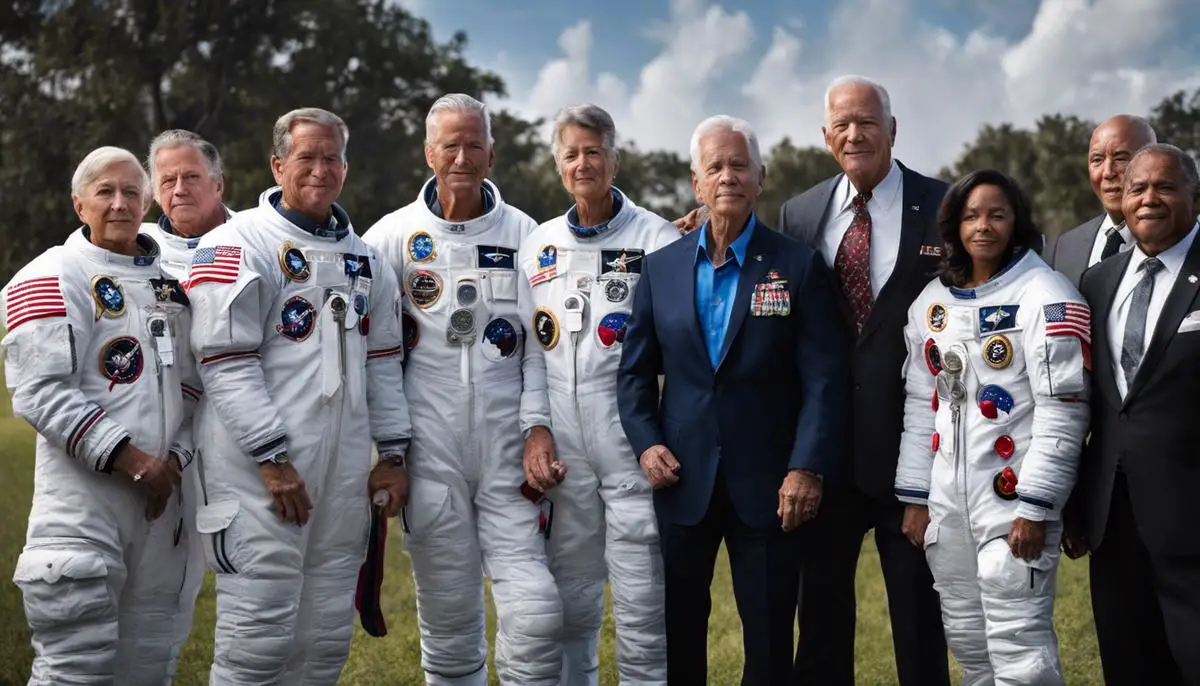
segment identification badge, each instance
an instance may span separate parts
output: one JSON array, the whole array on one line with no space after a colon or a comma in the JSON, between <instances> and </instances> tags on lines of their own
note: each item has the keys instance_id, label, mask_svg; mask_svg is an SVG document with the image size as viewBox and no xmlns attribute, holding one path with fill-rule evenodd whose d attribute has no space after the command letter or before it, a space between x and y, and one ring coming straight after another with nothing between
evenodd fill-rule
<instances>
[{"instance_id":1,"label":"identification badge","mask_svg":"<svg viewBox=\"0 0 1200 686\"><path fill-rule=\"evenodd\" d=\"M147 322L148 328L154 340L161 364L167 367L174 365L174 351L170 325L165 313L155 311L151 314Z\"/></svg>"},{"instance_id":2,"label":"identification badge","mask_svg":"<svg viewBox=\"0 0 1200 686\"><path fill-rule=\"evenodd\" d=\"M581 292L575 291L568 291L565 295L563 301L563 318L565 329L572 334L583 330L583 320L587 302L587 298Z\"/></svg>"},{"instance_id":3,"label":"identification badge","mask_svg":"<svg viewBox=\"0 0 1200 686\"><path fill-rule=\"evenodd\" d=\"M358 323L357 319L366 317L369 306L369 298L372 281L371 277L359 275L355 280L352 291L351 298L351 311L354 316L347 316L346 321L345 328L349 329L353 328Z\"/></svg>"}]
</instances>

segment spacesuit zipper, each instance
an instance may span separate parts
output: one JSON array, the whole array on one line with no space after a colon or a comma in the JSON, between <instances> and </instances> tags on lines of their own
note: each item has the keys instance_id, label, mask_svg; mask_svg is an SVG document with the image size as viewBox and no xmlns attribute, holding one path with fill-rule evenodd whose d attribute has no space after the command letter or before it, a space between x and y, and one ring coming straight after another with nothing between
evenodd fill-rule
<instances>
[{"instance_id":1,"label":"spacesuit zipper","mask_svg":"<svg viewBox=\"0 0 1200 686\"><path fill-rule=\"evenodd\" d=\"M971 518L968 494L968 478L967 457L964 449L965 433L962 429L961 414L961 409L957 401L951 407L952 422L955 439L954 451L956 476L961 475L960 501L962 505L968 533L972 532Z\"/></svg>"},{"instance_id":2,"label":"spacesuit zipper","mask_svg":"<svg viewBox=\"0 0 1200 686\"><path fill-rule=\"evenodd\" d=\"M335 322L337 329L338 350L339 354L338 360L340 381L336 414L334 418L335 431L334 440L329 448L329 462L326 475L333 473L336 468L337 449L339 445L347 384L345 350L345 311L344 308L340 317L335 311ZM329 302L328 291L326 301ZM348 301L346 307L351 306Z\"/></svg>"},{"instance_id":3,"label":"spacesuit zipper","mask_svg":"<svg viewBox=\"0 0 1200 686\"><path fill-rule=\"evenodd\" d=\"M578 380L578 338L579 332L573 332L570 334L571 346L572 370L570 382L570 387L572 390L572 405L576 416L575 418L583 446L585 456L590 454L591 450L589 445L587 445L589 432L583 426L582 414L580 407L577 378Z\"/></svg>"}]
</instances>

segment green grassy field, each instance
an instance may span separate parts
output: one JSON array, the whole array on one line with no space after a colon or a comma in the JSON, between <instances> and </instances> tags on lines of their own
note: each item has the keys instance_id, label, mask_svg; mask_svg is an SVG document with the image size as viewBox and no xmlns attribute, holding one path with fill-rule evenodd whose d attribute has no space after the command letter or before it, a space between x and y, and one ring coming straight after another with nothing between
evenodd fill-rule
<instances>
[{"instance_id":1,"label":"green grassy field","mask_svg":"<svg viewBox=\"0 0 1200 686\"><path fill-rule=\"evenodd\" d=\"M31 657L20 594L9 580L23 544L32 487L34 433L22 421L12 418L6 392L0 400L0 460L6 474L0 481L0 686L24 684L28 677ZM388 546L384 607L390 634L381 640L368 637L357 625L351 656L342 675L341 684L364 686L416 685L423 682L419 664L419 638L415 621L415 598L406 557L401 551L398 527L390 528L394 535ZM891 630L879 565L871 537L865 543L857 581L858 600L857 683L870 686L895 683ZM1060 572L1056 621L1067 682L1073 684L1101 684L1097 647L1088 599L1086 564L1082 561L1065 561ZM737 684L740 678L742 653L740 629L732 596L727 563L722 555L713 588L714 606L709 635L710 684ZM181 686L205 685L211 657L214 604L211 583L207 583L198 604L192 635L185 649L176 683ZM613 659L613 626L610 615L604 626L601 659L602 684L617 684ZM488 629L494 630L491 612Z\"/></svg>"}]
</instances>

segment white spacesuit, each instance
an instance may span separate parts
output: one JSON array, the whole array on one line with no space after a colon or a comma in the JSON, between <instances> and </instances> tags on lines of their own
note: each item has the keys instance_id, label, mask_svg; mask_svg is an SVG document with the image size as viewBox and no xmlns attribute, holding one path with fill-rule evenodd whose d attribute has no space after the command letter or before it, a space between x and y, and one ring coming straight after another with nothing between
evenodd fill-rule
<instances>
[{"instance_id":1,"label":"white spacesuit","mask_svg":"<svg viewBox=\"0 0 1200 686\"><path fill-rule=\"evenodd\" d=\"M349 651L358 572L366 551L371 507L367 491L372 439L381 453L403 451L411 433L402 385L399 291L391 270L356 236L345 213L335 205L332 220L304 230L277 210L280 189L264 191L256 208L241 212L201 238L189 270L188 290L194 314L192 341L205 391L205 404L197 418L198 462L204 495L195 519L208 562L217 579L217 619L212 684L335 684ZM305 526L282 522L261 477L260 463L285 453L303 480L314 508Z\"/></svg>"},{"instance_id":2,"label":"white spacesuit","mask_svg":"<svg viewBox=\"0 0 1200 686\"><path fill-rule=\"evenodd\" d=\"M161 684L167 680L183 565L145 566L142 559L171 559L179 545L180 503L173 496L157 521L145 521L146 497L129 479L111 474L116 453L126 442L160 460L175 452L186 474L192 462L190 418L199 394L195 367L187 345L189 314L184 289L160 268L158 245L143 235L137 239L148 255L134 257L111 252L89 242L84 227L25 266L4 289L6 382L11 391L14 414L27 420L38 431L34 493L25 548L17 562L13 579L21 589L35 653L30 684Z\"/></svg>"},{"instance_id":3,"label":"white spacesuit","mask_svg":"<svg viewBox=\"0 0 1200 686\"><path fill-rule=\"evenodd\" d=\"M532 288L534 342L545 351L548 389L557 454L568 470L564 481L546 494L555 506L553 532L547 543L552 569L563 601L564 685L597 684L599 631L603 621L605 573L611 582L618 668L622 684L666 684L666 664L662 561L651 487L625 436L618 414L616 377L625 329L644 256L680 237L677 228L615 190L614 217L602 227L574 227L574 210L541 225L525 239L519 250L523 274Z\"/></svg>"},{"instance_id":4,"label":"white spacesuit","mask_svg":"<svg viewBox=\"0 0 1200 686\"><path fill-rule=\"evenodd\" d=\"M406 342L405 383L414 429L407 462L411 493L404 514L404 543L413 564L423 661L427 684L488 684L483 574L491 577L498 622L495 661L501 684L557 684L561 668L561 603L546 561L544 533L539 528L539 507L520 494L524 479L522 434L536 426L551 425L545 391L545 364L539 350L527 343L528 318L519 311L530 290L519 274L517 248L536 222L506 203L490 180L484 182L485 213L467 222L449 222L430 209L437 201L437 185L431 178L414 202L384 217L363 236L394 269L407 295L403 303Z\"/></svg>"},{"instance_id":5,"label":"white spacesuit","mask_svg":"<svg viewBox=\"0 0 1200 686\"><path fill-rule=\"evenodd\" d=\"M947 288L938 279L930 283L910 308L906 336L907 342L905 423L895 487L899 500L929 506L930 523L925 534L926 555L940 595L947 641L964 671L963 684L1055 684L1063 682L1052 620L1063 507L1074 484L1082 442L1088 426L1090 315L1087 305L1066 278L1050 269L1036 253L1028 252L983 285L972 289ZM1031 563L1013 556L1006 538L1016 517L1047 522L1044 551Z\"/></svg>"}]
</instances>

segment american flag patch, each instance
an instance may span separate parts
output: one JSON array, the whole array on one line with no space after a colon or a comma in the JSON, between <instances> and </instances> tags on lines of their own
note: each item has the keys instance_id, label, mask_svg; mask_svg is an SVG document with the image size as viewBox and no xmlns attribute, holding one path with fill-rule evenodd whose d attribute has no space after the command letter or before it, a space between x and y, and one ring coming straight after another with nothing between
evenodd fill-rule
<instances>
[{"instance_id":1,"label":"american flag patch","mask_svg":"<svg viewBox=\"0 0 1200 686\"><path fill-rule=\"evenodd\" d=\"M60 285L59 277L53 276L26 280L9 288L6 295L6 328L11 331L23 323L42 318L61 316L66 316L66 308Z\"/></svg>"},{"instance_id":2,"label":"american flag patch","mask_svg":"<svg viewBox=\"0 0 1200 686\"><path fill-rule=\"evenodd\" d=\"M1043 308L1046 325L1046 332L1048 336L1074 336L1089 344L1091 340L1090 335L1090 310L1088 306L1081 303L1068 302L1047 305Z\"/></svg>"},{"instance_id":3,"label":"american flag patch","mask_svg":"<svg viewBox=\"0 0 1200 686\"><path fill-rule=\"evenodd\" d=\"M199 249L194 253L188 280L188 290L202 283L233 283L237 280L240 269L241 247L235 246L219 246Z\"/></svg>"}]
</instances>

